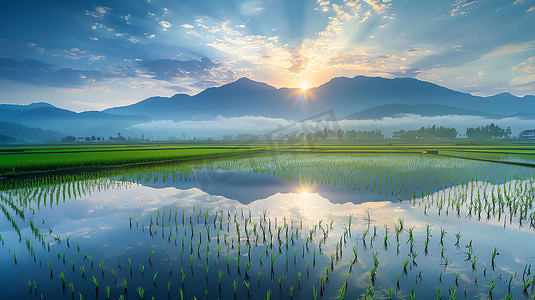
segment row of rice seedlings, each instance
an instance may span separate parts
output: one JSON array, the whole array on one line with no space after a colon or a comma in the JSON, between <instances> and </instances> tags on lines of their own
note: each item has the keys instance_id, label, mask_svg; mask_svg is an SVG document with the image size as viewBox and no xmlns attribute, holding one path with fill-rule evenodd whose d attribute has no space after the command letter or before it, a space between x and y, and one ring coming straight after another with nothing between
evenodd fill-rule
<instances>
[{"instance_id":1,"label":"row of rice seedlings","mask_svg":"<svg viewBox=\"0 0 535 300\"><path fill-rule=\"evenodd\" d=\"M472 182L432 194L424 196L418 199L414 199L413 203L423 208L425 214L432 209L436 210L438 215L443 214L456 213L459 217L463 214L468 217L473 217L479 220L485 219L486 221L497 219L497 223L503 220L504 225L516 223L521 227L527 223L531 228L535 228L535 213L533 209L533 199L535 195L534 182L533 178L522 181L516 180L500 185L493 185L483 182Z\"/></svg>"},{"instance_id":2,"label":"row of rice seedlings","mask_svg":"<svg viewBox=\"0 0 535 300\"><path fill-rule=\"evenodd\" d=\"M180 165L168 170L142 172L121 176L118 180L98 179L80 181L72 177L63 179L65 183L57 185L44 183L37 188L15 189L18 201L24 201L24 206L29 207L29 198L38 203L38 209L42 200L52 205L54 196L57 205L62 194L64 200L90 194L91 190L114 189L129 185L125 182L137 182L144 183L162 180L195 180L193 169L212 170L245 171L271 174L298 181L315 183L344 184L355 189L368 188L373 192L376 188L380 194L384 190L386 195L400 199L421 199L449 187L462 188L454 191L457 201L449 201L447 205L454 205L458 213L466 202L467 194L461 193L470 191L469 215L475 209L480 215L484 208L489 207L488 197L481 198L482 189L485 195L486 187L509 182L516 182L516 186L503 191L494 198L492 209L487 209L488 218L498 213L498 219L505 208L512 208L512 216L520 212L520 221L525 221L531 225L535 225L535 212L530 210L530 203L525 196L532 192L534 173L533 169L521 167L453 159L431 158L415 156L332 156L302 155L297 157L287 156L275 160L265 157L231 160L219 160L207 165L202 164L189 166ZM487 186L477 190L477 196L473 191L475 182L481 182ZM445 203L434 202L441 212ZM6 194L8 199L14 198L13 189ZM53 182L61 178L42 180ZM428 203L424 207L424 211L432 204ZM524 181L524 186L517 186Z\"/></svg>"},{"instance_id":3,"label":"row of rice seedlings","mask_svg":"<svg viewBox=\"0 0 535 300\"><path fill-rule=\"evenodd\" d=\"M187 291L186 278L196 278L201 273L208 283L216 271L219 287L226 271L233 295L252 294L251 271L258 271L257 282L260 287L254 290L254 294L276 291L283 297L294 296L294 287L298 287L297 297L310 297L319 294L324 297L333 294L340 299L353 292L355 287L346 283L352 278L359 278L363 272L369 276L369 286L361 293L362 297L384 296L375 284L379 275L384 280L386 273L381 274L381 268L392 268L386 263L382 263L380 258L386 255L389 260L393 255L404 259L395 284L388 289L388 294L401 296L407 292L402 286L411 286L409 295L415 296L418 291L413 286L423 279L417 264L420 258L417 252L423 246L417 242L413 228L407 227L401 219L394 224L396 244L396 251L391 255L388 249L389 239L384 237L380 248L374 251L378 232L377 227L365 227L361 234L352 231L348 225L325 224L321 221L309 228L301 228L300 221L268 218L263 216L256 220L243 211L227 212L223 211L207 212L199 208L190 212L188 217L185 210L161 208L153 215L147 216L147 226L141 224L141 230L153 237L161 236L163 244L180 249L180 257L175 261L180 269L180 295ZM434 244L441 248L441 259L444 270L439 277L442 283L443 274L452 274L453 280L448 293L455 295L455 290L459 288L459 272L446 270L453 265L455 270L465 264L463 273L475 276L475 286L465 286L464 292L481 290L477 285L477 267L482 264L471 241L466 243L465 251L458 255L460 233L456 236L455 251L444 251L447 233L443 228ZM169 253L170 249L160 251L156 248L149 251L145 261L150 265L156 255L169 263L168 290L171 294L171 282L176 280L171 270L175 267L171 258L162 256L164 251ZM533 278L527 266L521 284L531 293ZM314 243L318 245L317 251L322 257L322 267L318 265L309 248ZM360 268L355 272L356 261L367 264L371 257L371 267L368 272ZM432 235L430 225L426 230L424 242L428 248ZM313 294L301 287L304 283L301 279L301 274L306 274L306 286L314 288ZM494 266L497 249L488 255ZM301 269L297 277L294 272L307 261L307 269ZM343 258L347 248L354 250L349 258ZM158 270L150 278L155 286L157 281ZM147 289L150 284L138 286L144 291L155 292ZM269 270L269 277L262 276L262 268ZM215 289L207 286L205 294L212 293ZM226 247L227 259L223 259L221 253ZM132 263L129 258L129 273L132 278ZM293 257L296 268L288 268ZM385 226L384 236L388 237L389 227ZM145 279L142 266L138 276ZM332 280L341 276L341 285ZM198 250L206 243L206 253ZM140 223L136 222L131 228L140 228ZM406 244L400 242L405 232ZM416 275L416 282L410 279L411 274ZM496 293L493 288L488 291L490 295ZM370 258L362 253L371 251ZM270 265L262 261L269 257ZM247 262L240 262L245 254ZM297 250L300 242L303 252ZM293 278L293 282L285 283L289 278ZM293 244L290 236L295 233ZM486 266L482 275L487 276ZM122 286L127 287L126 278ZM440 294L441 284L437 288ZM235 261L235 269L231 267ZM123 288L115 286L115 290Z\"/></svg>"},{"instance_id":4,"label":"row of rice seedlings","mask_svg":"<svg viewBox=\"0 0 535 300\"><path fill-rule=\"evenodd\" d=\"M244 171L275 175L292 180L314 184L325 184L344 185L357 190L364 189L381 193L409 198L422 193L426 194L438 190L475 180L483 180L494 184L521 178L532 178L535 173L533 169L515 166L447 158L432 158L413 155L394 156L346 155L342 156L332 155L300 155L295 157L287 155L273 159L267 158L239 159L223 161L217 161L207 165L197 165L197 167L209 170Z\"/></svg>"}]
</instances>

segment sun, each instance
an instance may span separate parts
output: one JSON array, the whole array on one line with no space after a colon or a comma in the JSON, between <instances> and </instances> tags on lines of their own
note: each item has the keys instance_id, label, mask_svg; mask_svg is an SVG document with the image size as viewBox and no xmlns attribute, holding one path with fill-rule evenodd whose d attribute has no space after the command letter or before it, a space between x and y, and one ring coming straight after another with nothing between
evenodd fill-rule
<instances>
[{"instance_id":1,"label":"sun","mask_svg":"<svg viewBox=\"0 0 535 300\"><path fill-rule=\"evenodd\" d=\"M301 87L302 92L303 91L306 91L310 88L306 85L304 83Z\"/></svg>"}]
</instances>

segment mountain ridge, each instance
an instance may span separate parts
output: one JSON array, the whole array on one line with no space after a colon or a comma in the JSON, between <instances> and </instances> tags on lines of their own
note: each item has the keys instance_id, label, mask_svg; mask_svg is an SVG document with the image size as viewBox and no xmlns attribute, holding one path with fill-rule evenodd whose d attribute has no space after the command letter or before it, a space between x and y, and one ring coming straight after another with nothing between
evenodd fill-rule
<instances>
[{"instance_id":1,"label":"mountain ridge","mask_svg":"<svg viewBox=\"0 0 535 300\"><path fill-rule=\"evenodd\" d=\"M523 112L535 112L535 96L518 97L510 94L499 94L487 97L476 96L446 88L437 84L408 77L396 78L370 77L360 75L353 77L336 77L319 86L303 90L299 88L277 88L264 83L245 78L217 87L209 88L195 95L177 94L170 97L152 97L130 105L111 108L102 111L112 114L144 114L154 120L162 118L172 120L198 120L204 118L212 118L216 116L233 117L248 114L291 119L299 119L332 109L338 114L358 111L380 105L396 103L409 105L420 104L433 104L464 108L491 114L511 114Z\"/></svg>"}]
</instances>

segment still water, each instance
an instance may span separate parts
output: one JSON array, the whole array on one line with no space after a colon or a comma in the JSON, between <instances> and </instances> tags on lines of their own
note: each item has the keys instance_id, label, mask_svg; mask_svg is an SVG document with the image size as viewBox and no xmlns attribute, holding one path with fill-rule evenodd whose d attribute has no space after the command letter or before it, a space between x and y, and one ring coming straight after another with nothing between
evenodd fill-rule
<instances>
[{"instance_id":1,"label":"still water","mask_svg":"<svg viewBox=\"0 0 535 300\"><path fill-rule=\"evenodd\" d=\"M194 299L363 299L412 299L452 298L503 299L508 295L521 299L532 299L535 250L533 222L533 170L529 168L451 159L440 159L422 156L288 155L198 162L127 171L105 176L84 176L92 179L62 180L29 183L23 188L11 188L6 184L1 194L3 216L0 222L2 244L0 248L1 286L2 299Z\"/></svg>"}]
</instances>

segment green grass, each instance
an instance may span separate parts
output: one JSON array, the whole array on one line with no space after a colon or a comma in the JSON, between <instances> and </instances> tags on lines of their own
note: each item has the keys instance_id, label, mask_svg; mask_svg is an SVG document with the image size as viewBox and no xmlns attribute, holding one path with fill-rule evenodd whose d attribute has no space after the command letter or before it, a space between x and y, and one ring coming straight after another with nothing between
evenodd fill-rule
<instances>
[{"instance_id":1,"label":"green grass","mask_svg":"<svg viewBox=\"0 0 535 300\"><path fill-rule=\"evenodd\" d=\"M535 144L515 144L505 141L497 141L493 144L480 142L476 145L471 145L464 141L457 141L458 145L451 141L443 141L439 143L431 144L422 142L418 144L392 140L385 140L389 143L370 145L357 145L351 144L347 141L326 141L310 143L304 141L297 144L290 144L280 141L270 144L264 141L260 141L250 145L237 143L193 144L150 144L128 145L67 145L19 147L10 147L0 148L0 174L13 174L29 172L85 167L101 167L170 161L176 161L204 157L225 156L244 153L263 151L304 152L337 153L420 153L425 150L438 150L440 154L448 155L462 158L483 159L499 162L508 162L530 164L535 165Z\"/></svg>"},{"instance_id":2,"label":"green grass","mask_svg":"<svg viewBox=\"0 0 535 300\"><path fill-rule=\"evenodd\" d=\"M123 165L178 160L183 160L202 157L207 157L220 156L243 153L260 150L260 148L252 147L243 149L230 147L226 148L209 146L205 147L195 147L195 149L191 149L183 147L162 150L157 148L149 148L132 150L130 147L122 147L110 146L108 147L91 147L65 148L60 151L56 147L52 149L30 149L28 153L24 152L6 154L0 155L0 174L10 174L35 171L44 171L68 168L85 167L99 167ZM94 150L99 152L89 152Z\"/></svg>"}]
</instances>

